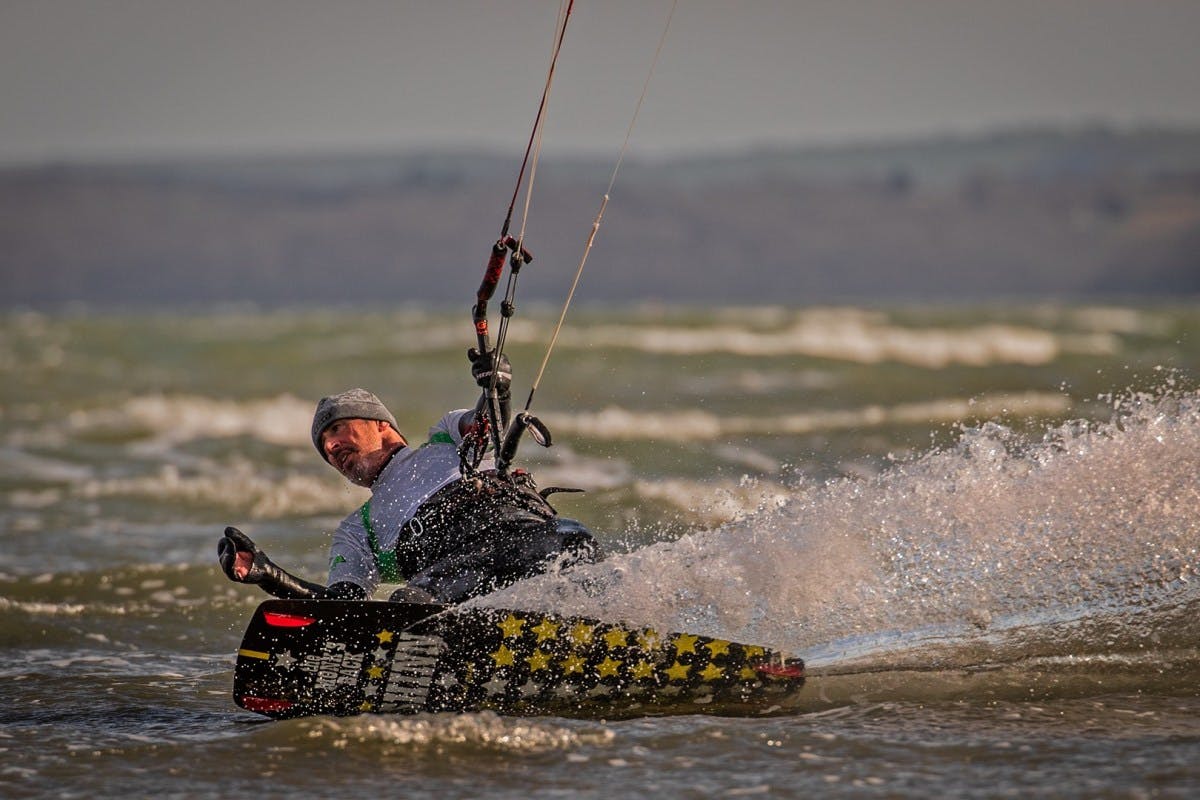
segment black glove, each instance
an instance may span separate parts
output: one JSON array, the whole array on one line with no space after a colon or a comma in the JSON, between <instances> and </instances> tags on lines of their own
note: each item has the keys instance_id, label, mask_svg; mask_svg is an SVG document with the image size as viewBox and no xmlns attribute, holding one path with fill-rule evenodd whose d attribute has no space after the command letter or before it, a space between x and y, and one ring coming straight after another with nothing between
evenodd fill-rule
<instances>
[{"instance_id":1,"label":"black glove","mask_svg":"<svg viewBox=\"0 0 1200 800\"><path fill-rule=\"evenodd\" d=\"M512 379L512 368L508 357L501 353L497 362L495 351L490 351L481 355L477 349L470 348L467 355L471 365L471 373L478 386L486 389L490 387L493 375L495 373L496 389L502 395L508 394Z\"/></svg>"},{"instance_id":2,"label":"black glove","mask_svg":"<svg viewBox=\"0 0 1200 800\"><path fill-rule=\"evenodd\" d=\"M259 584L263 579L265 565L271 563L269 559L248 536L235 527L226 527L223 538L218 542L218 559L223 571L230 580L241 583ZM250 554L251 562L248 571L244 577L239 577L234 570L239 551Z\"/></svg>"},{"instance_id":3,"label":"black glove","mask_svg":"<svg viewBox=\"0 0 1200 800\"><path fill-rule=\"evenodd\" d=\"M218 545L218 559L223 571L230 580L241 583L258 584L270 594L285 599L322 599L331 595L324 586L306 581L290 574L273 563L246 534L233 527L227 527ZM246 575L239 578L234 568L239 553L249 554L249 566Z\"/></svg>"}]
</instances>

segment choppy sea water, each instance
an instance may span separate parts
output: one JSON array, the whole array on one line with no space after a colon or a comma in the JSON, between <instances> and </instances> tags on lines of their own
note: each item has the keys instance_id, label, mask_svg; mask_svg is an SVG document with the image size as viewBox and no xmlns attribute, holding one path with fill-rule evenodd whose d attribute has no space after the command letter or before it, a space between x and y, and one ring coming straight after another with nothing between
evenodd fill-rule
<instances>
[{"instance_id":1,"label":"choppy sea water","mask_svg":"<svg viewBox=\"0 0 1200 800\"><path fill-rule=\"evenodd\" d=\"M582 614L769 645L806 658L811 678L794 705L757 719L686 716L615 721L461 716L318 718L271 723L234 707L229 692L240 631L262 594L227 583L215 566L215 542L225 524L239 524L279 562L321 579L330 529L364 497L321 463L307 438L311 409L323 393L365 384L386 399L405 429L418 434L446 409L474 402L464 354L472 335L467 313L232 310L192 315L11 314L0 318L0 789L3 797L212 796L314 797L381 792L414 797L614 797L649 791L680 797L912 796L1191 797L1200 791L1200 316L1193 307L596 309L573 316L533 404L557 438L549 451L527 443L522 454L543 485L578 485L588 492L559 499L562 512L585 519L612 553L602 565L519 584L482 603ZM522 311L509 334L522 399L549 337L554 314Z\"/></svg>"}]
</instances>

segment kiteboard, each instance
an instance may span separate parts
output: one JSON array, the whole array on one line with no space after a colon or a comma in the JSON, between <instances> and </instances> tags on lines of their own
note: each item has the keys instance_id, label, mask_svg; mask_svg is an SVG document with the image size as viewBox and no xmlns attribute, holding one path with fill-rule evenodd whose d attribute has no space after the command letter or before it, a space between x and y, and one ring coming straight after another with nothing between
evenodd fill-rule
<instances>
[{"instance_id":1,"label":"kiteboard","mask_svg":"<svg viewBox=\"0 0 1200 800\"><path fill-rule=\"evenodd\" d=\"M276 719L311 715L404 714L490 710L505 715L548 715L595 718L615 718L679 713L768 714L804 685L804 662L761 647L684 633L659 633L652 629L537 612L372 601L272 600L261 603L250 621L237 656L233 695L238 706Z\"/></svg>"}]
</instances>

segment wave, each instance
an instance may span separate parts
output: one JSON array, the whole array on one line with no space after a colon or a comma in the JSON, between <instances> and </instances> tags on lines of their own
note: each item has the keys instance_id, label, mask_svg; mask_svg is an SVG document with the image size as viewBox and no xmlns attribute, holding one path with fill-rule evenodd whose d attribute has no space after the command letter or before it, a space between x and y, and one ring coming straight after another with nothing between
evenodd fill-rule
<instances>
[{"instance_id":1,"label":"wave","mask_svg":"<svg viewBox=\"0 0 1200 800\"><path fill-rule=\"evenodd\" d=\"M750 356L800 356L858 363L892 362L933 369L954 365L982 366L1007 364L1044 365L1066 355L1111 355L1120 351L1122 335L1162 335L1167 328L1154 314L1134 309L1096 307L1065 309L1049 306L1032 312L1025 323L914 325L896 323L888 312L851 307L792 310L780 308L727 308L703 314L677 309L650 308L639 313L623 313L626 323L596 322L596 314L581 314L562 333L557 346L566 349L618 348L668 355L723 353ZM463 345L463 322L448 315L409 310L380 317L371 343L384 355L414 355L456 349ZM356 331L339 325L336 318L285 316L254 318L254 327L227 325L226 335L261 337L274 330L307 340L316 329L322 334L307 345L308 356L320 362L361 355L364 341ZM552 316L535 311L510 321L509 343L545 347L553 330Z\"/></svg>"},{"instance_id":2,"label":"wave","mask_svg":"<svg viewBox=\"0 0 1200 800\"><path fill-rule=\"evenodd\" d=\"M29 453L17 447L0 447L0 478L9 479L22 479L41 482L67 482L85 479L93 474L90 468L59 459ZM40 502L33 493L26 493L12 499L14 507L33 508Z\"/></svg>"},{"instance_id":3,"label":"wave","mask_svg":"<svg viewBox=\"0 0 1200 800\"><path fill-rule=\"evenodd\" d=\"M310 454L311 403L289 395L243 400L215 399L194 395L149 394L130 397L107 407L77 410L68 414L65 425L32 426L7 433L7 446L0 449L0 475L45 483L65 483L65 487L16 488L8 494L13 508L35 510L58 506L66 495L76 499L134 498L181 507L232 510L262 519L343 513L366 494L348 486L308 457L297 469L286 456L276 467L227 447L201 456L183 446L196 441L243 438ZM25 451L50 445L68 452L74 443L98 442L120 445L122 463L145 462L132 476L127 468L108 478L108 462L75 463Z\"/></svg>"},{"instance_id":4,"label":"wave","mask_svg":"<svg viewBox=\"0 0 1200 800\"><path fill-rule=\"evenodd\" d=\"M74 490L80 498L136 497L171 505L240 512L256 519L267 519L330 514L339 515L366 499L367 493L330 476L320 476L290 472L280 475L264 473L260 467L248 461L238 461L231 464L207 463L201 470L185 473L173 464L165 464L152 474L137 477L102 479L94 478L81 482Z\"/></svg>"},{"instance_id":5,"label":"wave","mask_svg":"<svg viewBox=\"0 0 1200 800\"><path fill-rule=\"evenodd\" d=\"M248 436L273 444L288 446L310 445L308 434L314 405L287 394L270 398L243 400L215 399L201 396L152 394L132 397L113 408L74 411L67 418L68 431L75 435L92 435L123 436L142 440L137 447L141 452L152 452L196 439Z\"/></svg>"},{"instance_id":6,"label":"wave","mask_svg":"<svg viewBox=\"0 0 1200 800\"><path fill-rule=\"evenodd\" d=\"M1047 430L1041 439L1024 437L995 422L965 430L954 445L896 464L876 477L789 489L782 502L724 526L653 545L574 572L527 581L488 598L488 605L550 606L551 610L765 643L805 656L812 664L868 670L875 666L959 666L1032 657L1071 657L1192 647L1200 630L1200 424L1200 394L1166 392L1118 399L1112 419L1101 423L1072 422Z\"/></svg>"},{"instance_id":7,"label":"wave","mask_svg":"<svg viewBox=\"0 0 1200 800\"><path fill-rule=\"evenodd\" d=\"M540 416L554 431L601 439L673 441L709 440L736 435L781 435L879 427L890 425L913 425L1005 416L1061 416L1071 409L1071 400L1064 395L1040 392L989 395L972 399L949 398L890 406L872 405L854 409L814 411L780 415L727 416L697 409L680 409L667 412L635 411L611 406L598 412L544 413Z\"/></svg>"},{"instance_id":8,"label":"wave","mask_svg":"<svg viewBox=\"0 0 1200 800\"><path fill-rule=\"evenodd\" d=\"M0 610L10 614L18 612L32 616L81 616L88 607L80 603L70 603L35 601L19 601L0 596Z\"/></svg>"},{"instance_id":9,"label":"wave","mask_svg":"<svg viewBox=\"0 0 1200 800\"><path fill-rule=\"evenodd\" d=\"M529 447L522 455L522 463L532 469L540 486L578 487L590 491L612 490L630 485L634 480L632 467L626 460L613 457L604 458L584 456L578 453L568 445L556 443L552 449L546 450Z\"/></svg>"},{"instance_id":10,"label":"wave","mask_svg":"<svg viewBox=\"0 0 1200 800\"><path fill-rule=\"evenodd\" d=\"M1119 352L1120 340L1109 330L1056 332L1027 326L997 323L964 327L910 327L892 324L884 313L853 309L819 309L799 312L789 325L770 329L724 323L713 325L631 325L627 324L593 325L577 324L563 332L559 346L583 348L623 348L672 355L723 353L747 356L802 356L869 364L892 362L933 369L954 365L985 366L1004 364L1037 365L1050 363L1066 354L1109 355ZM509 331L511 340L539 344L547 339L540 327L531 325Z\"/></svg>"},{"instance_id":11,"label":"wave","mask_svg":"<svg viewBox=\"0 0 1200 800\"><path fill-rule=\"evenodd\" d=\"M675 314L675 324L664 324L662 310L645 314L645 320L632 324L590 324L578 321L562 332L558 345L564 348L620 348L667 355L729 354L766 357L801 356L868 364L894 362L933 370L959 364L979 367L1004 364L1044 365L1066 355L1106 356L1120 352L1120 335L1163 335L1169 327L1148 312L1117 308L1043 309L1039 317L1057 330L1018 324L955 325L918 327L895 324L885 312L849 307L790 311L779 308L727 309L704 318ZM549 339L549 326L525 319L510 328L509 339L515 343L542 345ZM447 335L433 335L428 341L437 346L446 345ZM413 348L412 337L401 337L405 348Z\"/></svg>"}]
</instances>

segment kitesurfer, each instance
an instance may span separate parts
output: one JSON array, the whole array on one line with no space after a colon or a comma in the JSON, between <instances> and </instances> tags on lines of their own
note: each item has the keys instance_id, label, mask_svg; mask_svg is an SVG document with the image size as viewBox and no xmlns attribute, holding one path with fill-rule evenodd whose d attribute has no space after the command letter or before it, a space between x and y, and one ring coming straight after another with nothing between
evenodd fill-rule
<instances>
[{"instance_id":1,"label":"kitesurfer","mask_svg":"<svg viewBox=\"0 0 1200 800\"><path fill-rule=\"evenodd\" d=\"M405 583L390 598L398 601L454 604L550 569L593 560L597 550L592 536L582 524L559 516L524 472L500 477L490 470L490 457L464 475L459 449L477 424L478 410L463 409L449 412L430 429L427 441L412 448L391 413L372 392L357 388L320 399L314 416L311 439L323 458L352 483L372 489L371 500L341 521L332 538L328 587L305 581L279 568L240 529L227 527L217 549L223 572L234 582L257 584L278 598L363 599L372 595L381 583ZM494 383L505 406L512 376L507 357L471 350L472 375L482 388Z\"/></svg>"}]
</instances>

